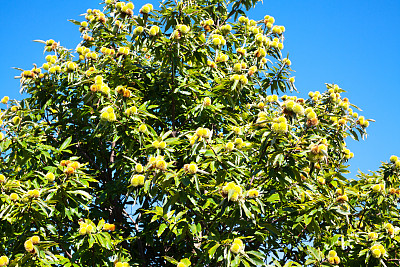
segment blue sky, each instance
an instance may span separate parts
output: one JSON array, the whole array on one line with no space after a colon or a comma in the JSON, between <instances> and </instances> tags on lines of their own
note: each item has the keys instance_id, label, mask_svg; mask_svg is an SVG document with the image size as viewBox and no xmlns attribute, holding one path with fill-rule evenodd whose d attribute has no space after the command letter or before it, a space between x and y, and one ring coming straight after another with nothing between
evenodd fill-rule
<instances>
[{"instance_id":1,"label":"blue sky","mask_svg":"<svg viewBox=\"0 0 400 267\"><path fill-rule=\"evenodd\" d=\"M284 54L289 52L296 78L296 85L302 97L310 91L324 91L324 83L336 83L348 92L343 95L364 110L360 114L376 120L368 129L369 136L366 141L356 142L348 141L349 147L355 154L355 158L350 161L352 173L349 177L354 177L358 169L363 171L376 170L382 161L387 161L391 154L400 155L400 138L399 107L400 91L397 81L400 76L400 36L398 32L400 25L400 0L342 0L328 1L306 0L283 0L279 1L267 1L258 4L256 9L247 14L253 19L261 19L267 14L274 16L277 24L286 26ZM79 28L66 20L69 19L84 20L78 15L85 12L87 8L99 8L99 0L74 0L62 1L46 0L34 1L20 0L17 5L12 1L3 2L0 11L0 80L1 84L0 97L7 95L12 98L23 99L19 92L19 81L12 78L20 73L10 67L32 68L32 62L41 65L44 61L42 44L31 42L36 39L60 41L63 46L74 49L80 40ZM136 12L144 4L148 2L158 6L157 1L133 1Z\"/></svg>"}]
</instances>

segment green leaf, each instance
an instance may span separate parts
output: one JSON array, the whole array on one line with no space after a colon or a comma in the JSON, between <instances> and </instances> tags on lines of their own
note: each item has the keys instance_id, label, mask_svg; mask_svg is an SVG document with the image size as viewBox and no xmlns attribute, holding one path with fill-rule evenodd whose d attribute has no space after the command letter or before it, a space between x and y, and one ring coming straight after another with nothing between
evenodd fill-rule
<instances>
[{"instance_id":1,"label":"green leaf","mask_svg":"<svg viewBox=\"0 0 400 267\"><path fill-rule=\"evenodd\" d=\"M175 265L177 265L179 262L173 258L168 256L163 256L163 258L167 260L169 262Z\"/></svg>"},{"instance_id":2,"label":"green leaf","mask_svg":"<svg viewBox=\"0 0 400 267\"><path fill-rule=\"evenodd\" d=\"M62 151L66 149L64 148L66 148L70 145L72 138L72 136L71 136L67 138L62 144L59 149L59 151Z\"/></svg>"},{"instance_id":3,"label":"green leaf","mask_svg":"<svg viewBox=\"0 0 400 267\"><path fill-rule=\"evenodd\" d=\"M208 252L210 259L213 258L214 255L219 246L221 245L218 243L216 244L208 250Z\"/></svg>"},{"instance_id":4,"label":"green leaf","mask_svg":"<svg viewBox=\"0 0 400 267\"><path fill-rule=\"evenodd\" d=\"M231 266L234 267L239 266L240 262L240 256L238 255L237 254L233 261L231 261Z\"/></svg>"},{"instance_id":5,"label":"green leaf","mask_svg":"<svg viewBox=\"0 0 400 267\"><path fill-rule=\"evenodd\" d=\"M74 195L79 195L77 194L81 195L88 200L92 199L92 197L88 192L81 190L73 190L75 191L70 190L72 191L67 191L67 193Z\"/></svg>"},{"instance_id":6,"label":"green leaf","mask_svg":"<svg viewBox=\"0 0 400 267\"><path fill-rule=\"evenodd\" d=\"M180 262L182 262L188 266L192 265L191 264L190 260L188 258L184 258L180 260L182 261Z\"/></svg>"},{"instance_id":7,"label":"green leaf","mask_svg":"<svg viewBox=\"0 0 400 267\"><path fill-rule=\"evenodd\" d=\"M90 234L86 236L88 236L89 249L90 248L94 245L95 242L95 238Z\"/></svg>"},{"instance_id":8,"label":"green leaf","mask_svg":"<svg viewBox=\"0 0 400 267\"><path fill-rule=\"evenodd\" d=\"M159 228L157 234L158 237L160 237L167 227L167 224L163 223L159 226Z\"/></svg>"},{"instance_id":9,"label":"green leaf","mask_svg":"<svg viewBox=\"0 0 400 267\"><path fill-rule=\"evenodd\" d=\"M252 214L251 213L246 206L245 203L241 203L241 206L243 210L248 218L252 218Z\"/></svg>"},{"instance_id":10,"label":"green leaf","mask_svg":"<svg viewBox=\"0 0 400 267\"><path fill-rule=\"evenodd\" d=\"M80 26L81 24L81 22L76 20L71 19L67 20L69 21L76 25Z\"/></svg>"},{"instance_id":11,"label":"green leaf","mask_svg":"<svg viewBox=\"0 0 400 267\"><path fill-rule=\"evenodd\" d=\"M267 202L274 203L279 201L280 199L279 195L280 194L276 193L272 195L267 198Z\"/></svg>"},{"instance_id":12,"label":"green leaf","mask_svg":"<svg viewBox=\"0 0 400 267\"><path fill-rule=\"evenodd\" d=\"M260 259L264 259L265 257L266 256L262 253L258 251L246 251L246 253L251 255L255 256Z\"/></svg>"},{"instance_id":13,"label":"green leaf","mask_svg":"<svg viewBox=\"0 0 400 267\"><path fill-rule=\"evenodd\" d=\"M308 245L307 244L307 248L308 250L311 254L316 260L321 261L321 256L319 250L316 249Z\"/></svg>"}]
</instances>

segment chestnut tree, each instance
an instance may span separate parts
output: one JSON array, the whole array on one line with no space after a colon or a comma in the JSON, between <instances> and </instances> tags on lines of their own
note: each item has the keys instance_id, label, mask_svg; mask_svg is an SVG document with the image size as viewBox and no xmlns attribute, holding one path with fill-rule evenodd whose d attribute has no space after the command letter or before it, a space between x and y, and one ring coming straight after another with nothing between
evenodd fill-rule
<instances>
[{"instance_id":1,"label":"chestnut tree","mask_svg":"<svg viewBox=\"0 0 400 267\"><path fill-rule=\"evenodd\" d=\"M285 28L269 13L260 21L247 18L245 12L254 7L258 0L164 0L157 9L150 4L135 8L133 3L106 0L100 9L87 10L82 22L73 21L81 33L82 41L72 50L53 40L42 41L46 54L41 67L20 71L21 91L28 95L21 102L3 97L0 116L0 266L307 266L377 266L399 264L399 217L398 212L400 160L394 155L376 171L369 174L360 173L357 179L348 179L348 160L355 155L346 147L346 138L363 139L370 121L357 113L358 108L342 95L345 91L335 84L321 85L321 92L310 92L308 100L289 94L296 90L290 59L284 49Z\"/></svg>"}]
</instances>

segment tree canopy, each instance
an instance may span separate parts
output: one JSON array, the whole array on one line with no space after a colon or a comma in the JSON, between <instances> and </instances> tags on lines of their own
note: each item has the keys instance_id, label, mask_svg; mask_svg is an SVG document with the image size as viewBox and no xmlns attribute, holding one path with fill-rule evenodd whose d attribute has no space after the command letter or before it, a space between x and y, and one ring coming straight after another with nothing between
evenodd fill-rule
<instances>
[{"instance_id":1,"label":"tree canopy","mask_svg":"<svg viewBox=\"0 0 400 267\"><path fill-rule=\"evenodd\" d=\"M375 172L359 174L357 179L348 179L348 162L354 155L346 146L345 138L364 139L370 121L357 113L359 108L343 96L344 90L336 84L323 85L320 92L309 92L307 100L288 93L297 92L290 59L284 51L285 28L268 13L260 22L247 18L245 12L254 7L258 0L197 0L163 1L157 9L149 3L138 8L132 3L106 0L101 9L87 10L84 21L70 21L78 26L83 40L73 50L53 40L42 41L46 53L43 66L20 72L21 90L28 95L21 102L3 97L0 118L0 266L282 266L386 266L399 264L399 215L398 211L400 160L394 155Z\"/></svg>"}]
</instances>

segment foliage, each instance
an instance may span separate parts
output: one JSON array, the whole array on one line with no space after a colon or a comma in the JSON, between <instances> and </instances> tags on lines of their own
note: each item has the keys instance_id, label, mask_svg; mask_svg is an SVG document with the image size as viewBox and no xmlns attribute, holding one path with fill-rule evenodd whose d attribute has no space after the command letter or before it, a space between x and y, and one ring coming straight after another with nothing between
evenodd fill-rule
<instances>
[{"instance_id":1,"label":"foliage","mask_svg":"<svg viewBox=\"0 0 400 267\"><path fill-rule=\"evenodd\" d=\"M248 266L332 266L390 265L398 258L400 237L398 209L400 161L394 156L376 172L361 174L357 180L346 179L348 160L353 157L344 140L349 136L357 140L365 136L369 121L351 109L359 109L340 94L345 91L335 84L327 84L325 93L309 92L309 100L280 94L296 90L289 57L282 56L285 27L274 25L274 18L268 15L261 21L248 20L244 13L256 4L256 0L229 1L225 0L163 1L157 11L148 3L135 14L133 4L106 0L103 10L88 10L83 22L71 21L78 25L83 39L75 50L69 50L53 40L41 41L49 53L43 66L21 71L21 89L29 95L22 101L2 99L1 121L0 202L0 266Z\"/></svg>"}]
</instances>

